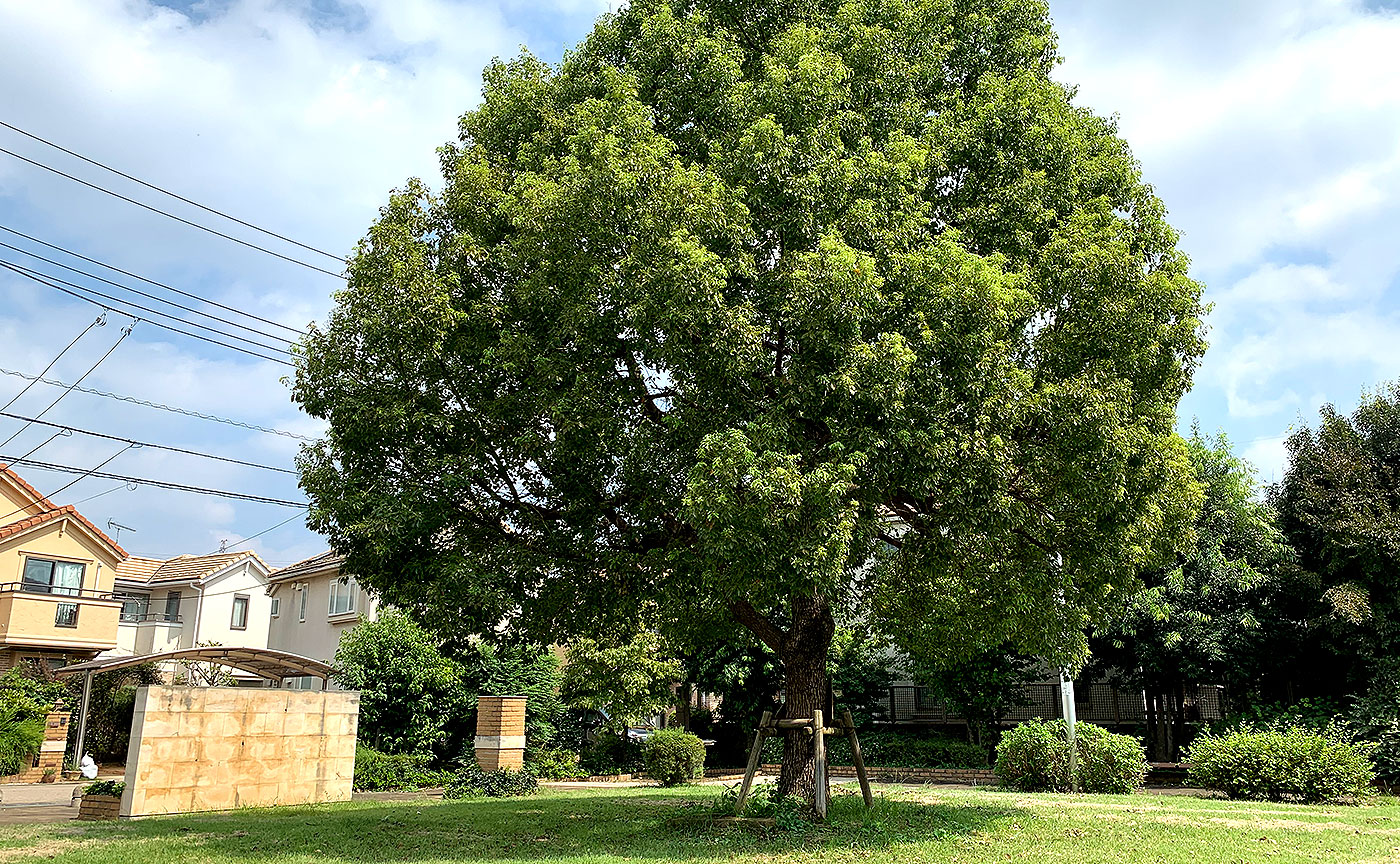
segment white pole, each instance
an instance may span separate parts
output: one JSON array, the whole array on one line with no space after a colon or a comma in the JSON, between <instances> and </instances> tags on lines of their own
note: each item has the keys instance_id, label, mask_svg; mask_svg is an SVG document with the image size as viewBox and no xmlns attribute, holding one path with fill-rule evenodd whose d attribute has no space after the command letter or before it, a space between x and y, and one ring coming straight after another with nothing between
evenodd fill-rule
<instances>
[{"instance_id":1,"label":"white pole","mask_svg":"<svg viewBox=\"0 0 1400 864\"><path fill-rule=\"evenodd\" d=\"M85 738L87 729L88 717L94 672L90 670L85 673L79 711L79 716L76 743L76 753L74 761L75 766L80 764L84 755Z\"/></svg>"},{"instance_id":2,"label":"white pole","mask_svg":"<svg viewBox=\"0 0 1400 864\"><path fill-rule=\"evenodd\" d=\"M1066 740L1068 744L1068 755L1071 792L1078 793L1076 724L1074 683L1072 679L1068 677L1062 667L1060 671L1060 684L1062 708L1062 712L1065 722Z\"/></svg>"}]
</instances>

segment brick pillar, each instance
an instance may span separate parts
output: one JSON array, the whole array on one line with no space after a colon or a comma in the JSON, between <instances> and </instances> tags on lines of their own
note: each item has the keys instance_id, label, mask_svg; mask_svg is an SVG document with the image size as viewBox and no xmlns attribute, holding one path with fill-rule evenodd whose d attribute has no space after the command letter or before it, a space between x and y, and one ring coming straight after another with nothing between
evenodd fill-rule
<instances>
[{"instance_id":1,"label":"brick pillar","mask_svg":"<svg viewBox=\"0 0 1400 864\"><path fill-rule=\"evenodd\" d=\"M45 772L50 769L54 772L53 780L61 779L63 761L66 749L70 717L70 713L61 701L54 706L53 710L46 715L44 723L44 737L34 764L8 780L12 782L25 783L36 783L41 781Z\"/></svg>"},{"instance_id":2,"label":"brick pillar","mask_svg":"<svg viewBox=\"0 0 1400 864\"><path fill-rule=\"evenodd\" d=\"M526 696L479 696L478 701L478 712L475 742L475 754L478 765L483 771L522 770L525 744L525 718Z\"/></svg>"}]
</instances>

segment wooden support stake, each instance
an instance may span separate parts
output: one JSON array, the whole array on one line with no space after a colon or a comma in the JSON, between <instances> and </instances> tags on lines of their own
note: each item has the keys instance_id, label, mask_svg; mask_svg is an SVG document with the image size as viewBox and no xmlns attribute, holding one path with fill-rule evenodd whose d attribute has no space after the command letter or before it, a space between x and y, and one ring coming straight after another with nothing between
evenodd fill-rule
<instances>
[{"instance_id":1,"label":"wooden support stake","mask_svg":"<svg viewBox=\"0 0 1400 864\"><path fill-rule=\"evenodd\" d=\"M771 712L765 711L762 716L752 747L744 776L735 806L735 816L741 816L748 796L751 790L757 769L760 762L763 741L767 734L772 721Z\"/></svg>"},{"instance_id":2,"label":"wooden support stake","mask_svg":"<svg viewBox=\"0 0 1400 864\"><path fill-rule=\"evenodd\" d=\"M866 808L870 809L873 805L873 797L865 767L863 757L852 716L850 711L846 708L843 712L843 723L851 748L852 756L854 765Z\"/></svg>"},{"instance_id":3,"label":"wooden support stake","mask_svg":"<svg viewBox=\"0 0 1400 864\"><path fill-rule=\"evenodd\" d=\"M814 807L819 818L824 820L827 814L828 796L826 754L822 711L816 709L812 722L815 739L814 743L815 775Z\"/></svg>"}]
</instances>

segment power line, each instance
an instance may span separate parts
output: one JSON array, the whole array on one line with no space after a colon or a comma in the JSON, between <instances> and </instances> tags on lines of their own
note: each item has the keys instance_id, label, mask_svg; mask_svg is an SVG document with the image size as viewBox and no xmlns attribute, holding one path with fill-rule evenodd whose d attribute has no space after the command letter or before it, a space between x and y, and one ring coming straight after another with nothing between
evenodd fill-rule
<instances>
[{"instance_id":1,"label":"power line","mask_svg":"<svg viewBox=\"0 0 1400 864\"><path fill-rule=\"evenodd\" d=\"M280 522L270 527L225 547L221 551L227 551L262 536L295 520L300 518L304 518L304 514L298 513L287 519Z\"/></svg>"},{"instance_id":2,"label":"power line","mask_svg":"<svg viewBox=\"0 0 1400 864\"><path fill-rule=\"evenodd\" d=\"M201 301L225 310L277 327L287 330L300 336L305 335L303 330L194 294L101 261L0 224L0 230L89 263L195 300Z\"/></svg>"},{"instance_id":3,"label":"power line","mask_svg":"<svg viewBox=\"0 0 1400 864\"><path fill-rule=\"evenodd\" d=\"M1 120L0 125L13 131L95 166L210 213L299 247L343 263L343 257L293 239L200 203L126 173L100 162L68 149L58 144L26 131Z\"/></svg>"},{"instance_id":4,"label":"power line","mask_svg":"<svg viewBox=\"0 0 1400 864\"><path fill-rule=\"evenodd\" d=\"M297 265L337 278L344 279L343 275L241 239L189 220L75 176L0 146L0 152L84 186L111 196L192 227Z\"/></svg>"},{"instance_id":5,"label":"power line","mask_svg":"<svg viewBox=\"0 0 1400 864\"><path fill-rule=\"evenodd\" d=\"M106 278L82 269L74 267L13 245L0 241L0 248L5 248L103 283L170 306L189 312L271 339L291 345L293 340L233 321L213 313L206 312ZM263 346L275 350L283 350L272 346Z\"/></svg>"},{"instance_id":6,"label":"power line","mask_svg":"<svg viewBox=\"0 0 1400 864\"><path fill-rule=\"evenodd\" d=\"M242 493L199 487L176 483L102 472L34 460L24 460L0 454L0 461L9 464L17 464L39 469L67 473L73 473L153 487L215 496L290 507L305 508L309 506L306 502L300 502Z\"/></svg>"},{"instance_id":7,"label":"power line","mask_svg":"<svg viewBox=\"0 0 1400 864\"><path fill-rule=\"evenodd\" d=\"M243 466L294 475L298 475L296 471L291 470L172 446L139 441L40 420L6 412L0 410L0 416L21 420L65 431L113 441L200 457Z\"/></svg>"},{"instance_id":8,"label":"power line","mask_svg":"<svg viewBox=\"0 0 1400 864\"><path fill-rule=\"evenodd\" d=\"M54 492L44 497L50 500L56 495L66 490L87 477L92 475L97 472L100 468L104 467L123 453L132 448L132 444L116 452L94 468L84 471L81 469L73 469L74 472L82 472L81 476L65 485ZM24 457L9 459L1 456L0 459L12 464L44 464L42 463L34 463ZM6 520L13 516L18 514L31 505L24 505L0 518L0 520Z\"/></svg>"},{"instance_id":9,"label":"power line","mask_svg":"<svg viewBox=\"0 0 1400 864\"><path fill-rule=\"evenodd\" d=\"M47 373L81 338L95 326L105 326L106 321L105 312L101 314L70 342L63 350L59 352L39 374L40 377ZM7 410L17 402L34 385L38 378L32 380L17 394L6 403L1 410Z\"/></svg>"},{"instance_id":10,"label":"power line","mask_svg":"<svg viewBox=\"0 0 1400 864\"><path fill-rule=\"evenodd\" d=\"M97 306L111 312L140 320L139 316L125 310L110 306L57 284L48 278L34 275L37 271L0 260L0 267L7 269L33 281ZM288 366L295 366L290 361L268 356L254 351L154 321L148 321L151 325L175 333L203 341L266 360ZM218 333L225 336L258 345L248 340L227 334L168 315L150 310L158 315ZM144 307L129 301L114 300L114 302L123 303L146 311ZM99 296L109 296L91 289L81 288Z\"/></svg>"},{"instance_id":11,"label":"power line","mask_svg":"<svg viewBox=\"0 0 1400 864\"><path fill-rule=\"evenodd\" d=\"M125 304L148 314L155 315L267 350L292 356L290 351L282 347L267 345L245 337L173 315L123 298L116 297L93 288L0 258L0 265L29 276L49 280L96 296L112 302ZM129 317L140 317L127 312ZM163 326L155 322L150 322L158 326Z\"/></svg>"},{"instance_id":12,"label":"power line","mask_svg":"<svg viewBox=\"0 0 1400 864\"><path fill-rule=\"evenodd\" d=\"M52 386L71 387L76 391L204 420L308 442L313 442L317 439L291 432L207 414L104 391L65 384L58 380L33 376L18 371L0 368L0 374L8 375L41 382Z\"/></svg>"},{"instance_id":13,"label":"power line","mask_svg":"<svg viewBox=\"0 0 1400 864\"><path fill-rule=\"evenodd\" d=\"M115 344L71 385L43 410L36 416L41 417L54 407L71 393L74 387L94 371L112 354L132 331L136 322L122 329L120 337ZM3 442L0 442L0 447L5 447L19 435L29 428L33 422L37 422L37 420L28 422Z\"/></svg>"}]
</instances>

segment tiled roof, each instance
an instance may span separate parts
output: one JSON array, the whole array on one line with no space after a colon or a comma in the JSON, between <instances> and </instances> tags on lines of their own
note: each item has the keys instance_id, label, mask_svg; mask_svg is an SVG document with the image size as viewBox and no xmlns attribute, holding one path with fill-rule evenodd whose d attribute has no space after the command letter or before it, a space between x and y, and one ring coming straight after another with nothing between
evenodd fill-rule
<instances>
[{"instance_id":1,"label":"tiled roof","mask_svg":"<svg viewBox=\"0 0 1400 864\"><path fill-rule=\"evenodd\" d=\"M339 566L345 558L331 550L324 552L271 573L268 578L270 582L279 582L307 575L335 566Z\"/></svg>"},{"instance_id":2,"label":"tiled roof","mask_svg":"<svg viewBox=\"0 0 1400 864\"><path fill-rule=\"evenodd\" d=\"M45 510L51 510L58 509L54 503L7 466L0 466L0 472L12 482L18 486L27 494L32 497L33 501Z\"/></svg>"},{"instance_id":3,"label":"tiled roof","mask_svg":"<svg viewBox=\"0 0 1400 864\"><path fill-rule=\"evenodd\" d=\"M41 524L60 518L71 518L79 522L113 550L119 559L127 558L127 553L110 537L79 513L72 504L59 507L7 466L0 466L0 474L17 486L27 495L33 499L32 504L43 508L43 512L19 520L0 527L0 539L15 535Z\"/></svg>"},{"instance_id":4,"label":"tiled roof","mask_svg":"<svg viewBox=\"0 0 1400 864\"><path fill-rule=\"evenodd\" d=\"M206 555L182 555L166 560L138 557L129 558L117 567L116 579L149 583L172 581L186 582L200 579L245 559L252 559L266 567L259 556L253 551L217 553Z\"/></svg>"}]
</instances>

